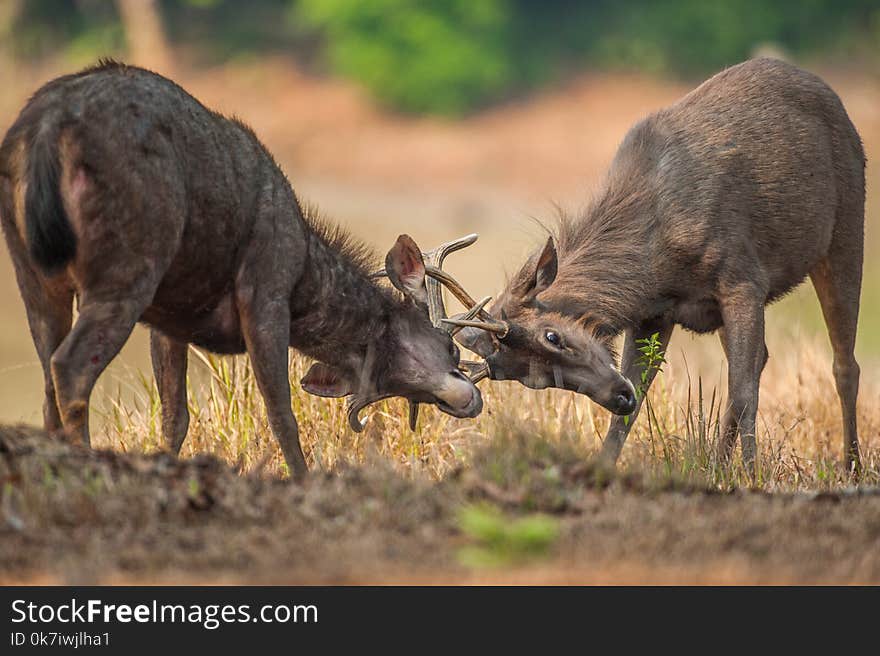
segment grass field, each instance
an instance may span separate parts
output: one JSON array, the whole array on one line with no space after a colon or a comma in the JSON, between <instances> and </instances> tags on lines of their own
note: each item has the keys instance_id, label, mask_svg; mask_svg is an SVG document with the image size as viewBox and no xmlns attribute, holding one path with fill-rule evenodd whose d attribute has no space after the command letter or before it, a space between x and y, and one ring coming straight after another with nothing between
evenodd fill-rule
<instances>
[{"instance_id":1,"label":"grass field","mask_svg":"<svg viewBox=\"0 0 880 656\"><path fill-rule=\"evenodd\" d=\"M535 392L513 383L482 382L486 411L475 420L458 420L426 407L416 432L408 430L406 402L392 399L371 407L367 430L357 435L347 427L344 403L295 393L293 407L299 420L307 459L312 469L331 472L343 466L364 465L371 457L382 457L404 477L440 480L471 462L473 452L490 444L496 435L516 432L533 440L570 443L588 456L599 449L610 415L582 396L554 390ZM825 350L808 342L792 359L769 363L759 419L760 475L756 487L768 491L829 490L854 483L839 464L842 448L840 416ZM622 467L662 484L679 483L723 491L753 485L739 468L718 468L715 456L720 411L724 404L723 387L690 372L684 358L673 357L650 392L648 406L637 421L622 455ZM220 358L191 349L194 372L190 387L190 432L182 453L188 456L210 453L241 470L283 477L288 473L271 433L249 364L246 357ZM149 452L162 448L158 396L151 378L140 377L141 390L133 400L119 398L104 405L104 428L96 437L96 444L124 452ZM870 400L877 397L876 384L870 378L863 383L860 422L864 458L863 485L880 485L880 408ZM307 359L293 356L290 378L294 390L308 367Z\"/></svg>"}]
</instances>

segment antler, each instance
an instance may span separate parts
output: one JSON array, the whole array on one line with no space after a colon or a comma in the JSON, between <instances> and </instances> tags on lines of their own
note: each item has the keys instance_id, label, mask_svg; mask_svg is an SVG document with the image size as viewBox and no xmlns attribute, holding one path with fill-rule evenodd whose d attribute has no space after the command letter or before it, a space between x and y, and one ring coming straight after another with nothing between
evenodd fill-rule
<instances>
[{"instance_id":1,"label":"antler","mask_svg":"<svg viewBox=\"0 0 880 656\"><path fill-rule=\"evenodd\" d=\"M367 423L366 419L360 419L360 411L372 404L384 399L390 398L393 394L376 394L365 396L358 394L354 394L348 397L347 406L347 414L349 424L353 431L358 433L362 432Z\"/></svg>"},{"instance_id":2,"label":"antler","mask_svg":"<svg viewBox=\"0 0 880 656\"><path fill-rule=\"evenodd\" d=\"M423 254L427 276L425 282L428 304L429 319L435 327L444 329L450 332L452 327L445 325L446 313L442 291L441 283L446 283L461 301L461 294L468 299L470 298L461 285L450 276L441 270L447 255L461 249L468 247L477 241L478 236L475 232L461 238L444 243L428 252ZM411 430L416 430L419 414L419 404L415 402L410 402L409 413L409 423ZM437 276L435 272L446 276L447 280ZM467 306L474 305L471 299Z\"/></svg>"},{"instance_id":3,"label":"antler","mask_svg":"<svg viewBox=\"0 0 880 656\"><path fill-rule=\"evenodd\" d=\"M477 241L478 235L475 233L444 243L430 251L422 253L427 276L425 283L427 293L429 317L435 327L444 328L443 321L446 317L445 308L442 297L442 284L448 287L453 294L462 304L469 308L475 305L475 301L464 289L462 285L449 274L442 270L443 263L447 255L471 245ZM379 278L387 276L386 269L381 269L371 274L371 278ZM479 309L481 316L489 316L482 309L482 304Z\"/></svg>"},{"instance_id":4,"label":"antler","mask_svg":"<svg viewBox=\"0 0 880 656\"><path fill-rule=\"evenodd\" d=\"M480 314L487 303L491 300L492 296L488 296L472 306L468 311L463 314L457 315L451 319L444 318L442 321L447 329L453 336L462 328L454 323L456 319L463 320L472 320Z\"/></svg>"},{"instance_id":5,"label":"antler","mask_svg":"<svg viewBox=\"0 0 880 656\"><path fill-rule=\"evenodd\" d=\"M484 309L492 297L486 297L477 303L453 276L443 270L442 266L447 255L471 245L477 241L478 235L474 233L442 244L430 251L421 253L425 264L427 301L429 318L434 327L441 328L454 335L460 328L470 326L487 330L502 338L508 333L508 323L492 318ZM447 318L441 286L446 286L453 295L468 309L464 314L452 319ZM488 365L484 362L461 361L460 367L475 384L489 375ZM353 430L357 432L363 429L363 424L358 415L361 409L378 399L351 399L349 406L349 422ZM409 425L412 430L416 429L419 413L419 403L410 400L409 413ZM370 277L379 278L387 276L385 269L373 273Z\"/></svg>"},{"instance_id":6,"label":"antler","mask_svg":"<svg viewBox=\"0 0 880 656\"><path fill-rule=\"evenodd\" d=\"M493 318L483 309L485 305L492 297L488 297L478 303L467 293L458 281L449 274L438 267L426 266L426 273L429 280L425 282L437 285L439 297L439 283L445 285L456 298L466 307L470 308L465 314L467 318L460 318L450 319L446 317L444 312L439 321L445 325L448 331L453 332L454 327L475 327L490 331L502 338L506 336L508 331L508 323ZM442 295L439 302L442 308Z\"/></svg>"},{"instance_id":7,"label":"antler","mask_svg":"<svg viewBox=\"0 0 880 656\"><path fill-rule=\"evenodd\" d=\"M444 274L442 268L446 255L471 245L477 241L478 235L474 233L455 240L446 242L428 252L423 254L428 276L425 282L428 300L429 317L433 325L439 328L443 327L442 321L446 316L445 308L443 303L441 282L448 282L431 274L437 272ZM449 281L468 298L470 298L458 282L448 276ZM472 300L466 304L469 308L473 304ZM456 293L451 286L450 291Z\"/></svg>"},{"instance_id":8,"label":"antler","mask_svg":"<svg viewBox=\"0 0 880 656\"><path fill-rule=\"evenodd\" d=\"M426 267L429 315L435 326L442 327L453 335L463 327L474 327L489 331L502 340L508 333L510 327L506 321L495 319L483 309L492 297L486 297L477 303L456 279L441 268L447 254L473 244L479 235L471 234L460 239L448 242L423 255ZM465 313L454 318L447 318L443 302L441 283L468 309ZM487 363L463 361L461 366L471 380L475 383L490 375ZM417 405L410 405L410 424L414 429L418 414Z\"/></svg>"},{"instance_id":9,"label":"antler","mask_svg":"<svg viewBox=\"0 0 880 656\"><path fill-rule=\"evenodd\" d=\"M509 330L509 326L507 322L499 321L491 318L487 319L476 320L463 318L444 318L442 321L449 326L453 326L458 328L469 327L473 327L485 330L494 333L500 338L504 338L507 334Z\"/></svg>"},{"instance_id":10,"label":"antler","mask_svg":"<svg viewBox=\"0 0 880 656\"><path fill-rule=\"evenodd\" d=\"M474 384L490 376L488 363L484 362L479 362L462 360L460 363L460 368L463 369L466 374Z\"/></svg>"}]
</instances>

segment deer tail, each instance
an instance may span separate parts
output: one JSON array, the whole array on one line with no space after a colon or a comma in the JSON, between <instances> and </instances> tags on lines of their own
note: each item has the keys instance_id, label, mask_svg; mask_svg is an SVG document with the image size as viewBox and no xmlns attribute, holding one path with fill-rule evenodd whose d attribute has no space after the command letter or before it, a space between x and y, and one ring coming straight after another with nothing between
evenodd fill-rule
<instances>
[{"instance_id":1,"label":"deer tail","mask_svg":"<svg viewBox=\"0 0 880 656\"><path fill-rule=\"evenodd\" d=\"M58 146L60 129L58 120L48 125L44 123L37 131L28 151L27 184L25 199L25 220L27 241L31 255L37 264L48 273L57 271L75 257L77 241L66 212L60 188L61 168Z\"/></svg>"}]
</instances>

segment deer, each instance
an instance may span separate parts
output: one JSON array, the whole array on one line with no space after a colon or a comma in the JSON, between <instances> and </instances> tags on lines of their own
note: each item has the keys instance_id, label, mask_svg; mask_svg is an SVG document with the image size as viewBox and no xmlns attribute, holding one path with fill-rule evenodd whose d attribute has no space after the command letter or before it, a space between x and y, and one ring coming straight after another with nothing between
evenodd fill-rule
<instances>
[{"instance_id":1,"label":"deer","mask_svg":"<svg viewBox=\"0 0 880 656\"><path fill-rule=\"evenodd\" d=\"M424 255L410 236L401 235L386 256L384 272L396 290L377 282L370 250L302 204L271 154L246 124L209 110L175 83L151 71L104 60L91 68L55 79L35 92L0 144L0 219L45 381L43 420L48 433L90 446L88 405L95 382L140 321L150 328L150 350L162 411L162 427L167 449L179 454L188 429L186 375L189 344L220 354L247 353L266 408L268 421L294 479L308 473L292 408L288 367L290 346L316 360L300 382L305 392L326 397L347 397L349 425L358 432L365 426L358 413L377 400L400 396L410 401L414 418L420 403L428 403L455 417L477 417L483 400L446 326L440 285L429 275L448 253L472 243L476 236L448 243Z\"/></svg>"},{"instance_id":2,"label":"deer","mask_svg":"<svg viewBox=\"0 0 880 656\"><path fill-rule=\"evenodd\" d=\"M490 378L516 380L532 389L559 388L586 394L614 413L599 458L615 465L656 372L637 354L640 341L656 335L664 351L675 326L697 333L718 333L728 364L728 397L717 448L719 461L728 464L739 435L744 465L754 479L756 467L756 422L760 378L769 355L765 341L765 307L810 278L822 308L833 352L833 375L842 410L844 463L848 471L858 473L860 462L856 409L860 370L854 355L863 259L866 156L858 133L837 94L817 76L777 59L759 58L733 66L712 77L672 105L646 117L629 129L593 198L581 213L561 216L546 242L513 274L489 312L445 319L457 327L459 343L484 357ZM614 337L624 334L619 368L613 355ZM631 381L639 381L643 392L637 395Z\"/></svg>"}]
</instances>

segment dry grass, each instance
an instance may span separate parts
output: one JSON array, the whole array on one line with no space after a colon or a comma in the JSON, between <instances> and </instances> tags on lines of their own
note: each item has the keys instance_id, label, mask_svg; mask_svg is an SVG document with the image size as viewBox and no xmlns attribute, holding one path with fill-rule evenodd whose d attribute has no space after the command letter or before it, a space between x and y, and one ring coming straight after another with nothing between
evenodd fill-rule
<instances>
[{"instance_id":1,"label":"dry grass","mask_svg":"<svg viewBox=\"0 0 880 656\"><path fill-rule=\"evenodd\" d=\"M880 495L877 488L807 494L719 493L652 475L616 474L591 464L579 439L543 439L512 428L472 452L472 462L434 483L410 470L405 476L379 455L357 468L340 464L333 473L315 473L298 485L270 475L242 475L214 457L178 459L166 454L144 455L86 449L54 440L35 429L0 427L0 582L79 583L478 583L839 583L880 581Z\"/></svg>"},{"instance_id":2,"label":"dry grass","mask_svg":"<svg viewBox=\"0 0 880 656\"><path fill-rule=\"evenodd\" d=\"M417 432L409 431L404 401L391 400L372 407L367 429L359 435L348 430L343 402L309 396L297 386L309 362L294 354L290 365L294 412L299 420L304 450L311 468L330 472L345 464L362 464L377 455L406 476L441 480L451 472L471 464L474 450L488 446L497 435L515 431L543 441L576 445L586 459L599 448L609 420L609 414L582 396L557 391L533 392L513 383L482 382L486 410L477 420L457 420L425 407ZM757 487L767 491L827 490L855 483L839 463L842 446L839 406L831 377L828 352L815 341L807 341L780 359L772 359L764 376L759 424L760 475ZM715 447L724 400L716 385L698 377L682 359L672 359L651 390L648 407L638 419L622 455L621 469L655 479L723 490L751 486L740 465L722 469L715 461ZM183 456L211 453L243 471L286 476L287 471L266 420L264 408L247 357L219 358L193 349L190 370L190 428ZM152 379L140 374L135 403L121 401L122 394L105 409L104 429L95 442L119 451L150 452L161 448L160 407ZM860 398L860 429L864 468L861 484L880 484L880 412L876 382L865 373Z\"/></svg>"}]
</instances>

